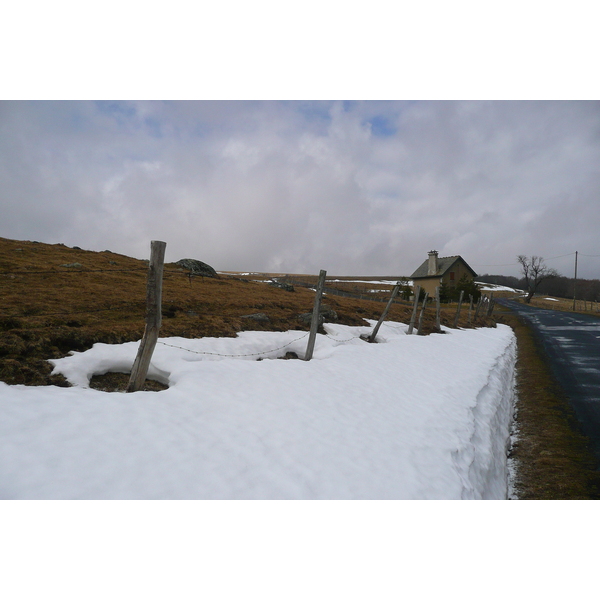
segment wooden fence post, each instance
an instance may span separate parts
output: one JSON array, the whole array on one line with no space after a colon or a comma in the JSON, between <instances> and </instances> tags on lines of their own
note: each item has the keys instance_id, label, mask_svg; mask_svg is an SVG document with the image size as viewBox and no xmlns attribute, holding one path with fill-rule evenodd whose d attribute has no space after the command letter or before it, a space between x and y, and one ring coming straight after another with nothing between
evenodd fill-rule
<instances>
[{"instance_id":1,"label":"wooden fence post","mask_svg":"<svg viewBox=\"0 0 600 600\"><path fill-rule=\"evenodd\" d=\"M487 313L487 316L491 316L493 311L495 302L494 298L494 294L492 291L490 295L490 300Z\"/></svg>"},{"instance_id":2,"label":"wooden fence post","mask_svg":"<svg viewBox=\"0 0 600 600\"><path fill-rule=\"evenodd\" d=\"M399 291L401 286L400 282L397 283L393 290L390 298L378 322L368 340L371 343L375 341L378 332L381 325L390 309L394 299L397 295Z\"/></svg>"},{"instance_id":3,"label":"wooden fence post","mask_svg":"<svg viewBox=\"0 0 600 600\"><path fill-rule=\"evenodd\" d=\"M161 311L163 269L166 243L161 241L151 241L151 254L148 272L146 302L146 323L144 333L131 372L129 383L126 392L134 392L140 390L144 385L152 355L157 341L162 320Z\"/></svg>"},{"instance_id":4,"label":"wooden fence post","mask_svg":"<svg viewBox=\"0 0 600 600\"><path fill-rule=\"evenodd\" d=\"M417 284L415 291L415 296L413 310L410 321L408 331L407 329L407 334L410 335L412 334L416 317L421 287Z\"/></svg>"},{"instance_id":5,"label":"wooden fence post","mask_svg":"<svg viewBox=\"0 0 600 600\"><path fill-rule=\"evenodd\" d=\"M320 273L315 297L312 317L308 343L304 359L306 361L310 361L312 358L320 317L320 308L321 298L325 282L326 271L321 269Z\"/></svg>"},{"instance_id":6,"label":"wooden fence post","mask_svg":"<svg viewBox=\"0 0 600 600\"><path fill-rule=\"evenodd\" d=\"M461 290L458 303L457 310L454 321L454 328L457 328L460 313L462 301L463 299L464 290Z\"/></svg>"},{"instance_id":7,"label":"wooden fence post","mask_svg":"<svg viewBox=\"0 0 600 600\"><path fill-rule=\"evenodd\" d=\"M440 332L441 330L440 309L441 309L440 304L440 286L438 286L437 285L435 294L436 304L436 327Z\"/></svg>"},{"instance_id":8,"label":"wooden fence post","mask_svg":"<svg viewBox=\"0 0 600 600\"><path fill-rule=\"evenodd\" d=\"M470 302L469 306L468 315L468 323L470 326L471 322L471 316L473 308L473 296L471 295L469 295Z\"/></svg>"},{"instance_id":9,"label":"wooden fence post","mask_svg":"<svg viewBox=\"0 0 600 600\"><path fill-rule=\"evenodd\" d=\"M420 335L421 333L422 322L423 318L424 312L428 298L428 292L426 292L423 300L422 307L419 318L417 331L417 335Z\"/></svg>"},{"instance_id":10,"label":"wooden fence post","mask_svg":"<svg viewBox=\"0 0 600 600\"><path fill-rule=\"evenodd\" d=\"M477 319L482 305L483 304L484 296L482 295L477 303L476 307L475 316L474 318Z\"/></svg>"}]
</instances>

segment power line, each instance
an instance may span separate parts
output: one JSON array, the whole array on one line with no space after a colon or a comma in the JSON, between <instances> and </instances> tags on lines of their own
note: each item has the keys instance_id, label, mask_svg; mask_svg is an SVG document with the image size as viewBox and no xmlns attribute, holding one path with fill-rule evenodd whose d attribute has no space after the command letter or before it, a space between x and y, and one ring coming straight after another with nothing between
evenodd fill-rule
<instances>
[{"instance_id":1,"label":"power line","mask_svg":"<svg viewBox=\"0 0 600 600\"><path fill-rule=\"evenodd\" d=\"M577 253L573 252L568 254L553 257L545 258L543 259L546 260L551 260L559 258L561 258L569 256L573 256Z\"/></svg>"},{"instance_id":2,"label":"power line","mask_svg":"<svg viewBox=\"0 0 600 600\"><path fill-rule=\"evenodd\" d=\"M512 263L500 264L473 264L472 266L482 267L483 266L489 267L494 266L494 267L509 266L515 266L519 264L517 261ZM569 256L574 256L575 252L571 253L547 258L542 257L544 261L552 260ZM586 254L581 256L587 256Z\"/></svg>"}]
</instances>

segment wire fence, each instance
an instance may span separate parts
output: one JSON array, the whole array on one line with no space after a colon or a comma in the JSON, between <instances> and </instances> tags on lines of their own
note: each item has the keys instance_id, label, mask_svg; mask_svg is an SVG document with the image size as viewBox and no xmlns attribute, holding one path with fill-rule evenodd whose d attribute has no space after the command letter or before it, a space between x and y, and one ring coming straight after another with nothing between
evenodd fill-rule
<instances>
[{"instance_id":1,"label":"wire fence","mask_svg":"<svg viewBox=\"0 0 600 600\"><path fill-rule=\"evenodd\" d=\"M371 294L362 294L355 292L343 290L338 288L325 286L323 289L323 294L332 295L374 302L387 303L389 300L389 296L386 298L379 297ZM284 282L296 286L310 289L314 289L315 284L287 277L286 278L282 278ZM393 304L408 306L411 306L410 302L398 298L393 300ZM390 283L392 288L395 285Z\"/></svg>"},{"instance_id":2,"label":"wire fence","mask_svg":"<svg viewBox=\"0 0 600 600\"><path fill-rule=\"evenodd\" d=\"M14 318L21 319L53 317L67 317L71 315L81 315L115 311L133 310L137 311L145 309L145 301L125 302L117 306L113 303L106 306L91 308L82 308L49 312L38 312L34 309L28 309L20 312L0 313L0 318ZM65 267L65 270L22 270L0 271L0 275L8 276L15 275L82 275L102 273L133 273L144 274L148 272L148 266L125 269L91 269L83 267ZM346 291L326 286L323 293L327 294L367 301L382 302L387 302L387 298L380 298ZM205 276L192 273L184 269L164 269L163 276L170 278L180 276L187 278L191 284L192 279L199 277L203 280ZM286 284L288 280L292 285L309 289L315 286L305 282L286 279ZM236 315L213 313L207 313L203 311L201 317L236 317ZM395 300L394 304L410 304L399 300ZM270 283L277 283L277 279L273 279ZM169 304L168 299L164 304Z\"/></svg>"},{"instance_id":3,"label":"wire fence","mask_svg":"<svg viewBox=\"0 0 600 600\"><path fill-rule=\"evenodd\" d=\"M8 320L13 319L38 319L55 317L66 318L74 316L103 313L114 311L134 311L138 313L143 313L147 304L142 299L138 302L125 302L117 303L113 302L105 306L70 309L47 312L37 312L34 307L17 312L0 313L0 319ZM7 276L41 276L83 275L103 273L130 273L143 274L148 272L147 266L139 268L119 269L90 269L78 265L73 267L67 266L62 269L24 270L0 271L0 275ZM178 349L195 354L231 358L241 358L263 356L279 352L306 338L311 332L307 331L300 336L280 346L250 353L224 353L194 350L162 341L156 342L164 346ZM381 302L386 300L328 287L323 290L328 294L364 300ZM163 276L169 278L179 276L183 276L191 280L196 277L204 277L182 269L178 270L164 269ZM185 311L196 317L242 318L249 315L237 315L217 313L208 313L203 311L199 314L191 311ZM342 339L322 329L327 337L338 344L350 342L357 339L361 339L361 335L355 335ZM310 289L312 284L294 280L293 285ZM52 328L53 324L48 324L44 326ZM269 283L276 283L275 279ZM163 303L168 305L169 301Z\"/></svg>"},{"instance_id":4,"label":"wire fence","mask_svg":"<svg viewBox=\"0 0 600 600\"><path fill-rule=\"evenodd\" d=\"M48 312L38 312L33 308L28 308L19 312L0 313L0 319L39 319L53 317L67 318L71 316L77 316L111 312L135 311L135 313L144 313L146 306L145 302L141 300L137 302L112 302L105 306L81 308ZM0 275L6 276L65 275L82 275L102 273L130 273L143 274L148 272L148 267L95 269L89 268L76 264L76 266L64 266L64 269L32 270L21 270L0 271ZM389 297L381 297L337 288L339 287L326 286L322 289L324 294L365 301L383 303L389 301ZM270 283L279 284L283 282L295 286L314 290L315 283L301 280L288 276L271 279ZM218 313L214 312L208 313L203 311L198 314L190 309L181 311L195 317L236 319L250 316ZM202 275L193 273L186 269L163 269L163 275L168 278L184 276L191 282L193 278L200 277L204 279ZM280 350L307 336L308 332L299 338L281 347L261 352L256 354L266 354ZM392 303L401 306L412 306L412 303L397 297ZM342 340L326 333L332 339L340 343L349 342L362 336L355 336ZM218 355L223 356L251 356L255 354L243 355ZM557 257L552 257L546 260L572 255L568 254ZM583 255L593 257L600 255ZM53 327L52 323L45 327ZM198 352L202 354L213 354L209 353ZM353 283L349 279L348 284ZM169 304L168 299L165 304Z\"/></svg>"},{"instance_id":5,"label":"wire fence","mask_svg":"<svg viewBox=\"0 0 600 600\"><path fill-rule=\"evenodd\" d=\"M279 347L267 350L252 353L240 354L230 354L213 352L192 350L187 348L159 341L157 343L161 345L183 350L194 354L227 357L235 358L256 356L270 354L286 348L308 336L310 332L306 332L305 334Z\"/></svg>"},{"instance_id":6,"label":"wire fence","mask_svg":"<svg viewBox=\"0 0 600 600\"><path fill-rule=\"evenodd\" d=\"M219 356L229 358L242 358L266 355L274 353L289 347L295 343L305 339L311 332L306 332L305 334L281 346L257 352L249 353L240 353L234 354L203 351L192 350L185 347L167 343L159 340L157 344L181 350L195 354L202 355ZM358 339L365 339L360 335L354 336L344 339L340 339L325 331L325 335L337 343L346 343ZM394 327L394 329L402 330L404 328Z\"/></svg>"}]
</instances>

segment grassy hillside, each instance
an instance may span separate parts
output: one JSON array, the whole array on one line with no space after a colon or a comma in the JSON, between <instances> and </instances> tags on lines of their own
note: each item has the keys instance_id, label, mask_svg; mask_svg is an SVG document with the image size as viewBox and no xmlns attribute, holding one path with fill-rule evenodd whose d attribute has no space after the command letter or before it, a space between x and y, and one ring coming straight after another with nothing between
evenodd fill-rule
<instances>
[{"instance_id":1,"label":"grassy hillside","mask_svg":"<svg viewBox=\"0 0 600 600\"><path fill-rule=\"evenodd\" d=\"M51 368L47 359L65 356L72 350L83 351L97 342L118 343L140 339L144 329L147 262L108 251L96 252L63 246L0 238L0 380L12 384L67 385L61 376L50 376ZM163 288L163 321L160 337L234 336L241 330L308 330L309 326L297 317L312 310L315 292L298 286L291 292L254 280L256 276L225 274L217 278L188 278L188 271L166 263ZM337 313L337 322L350 325L364 324L364 318L378 319L385 305L381 302L328 295L323 302ZM410 303L397 303L390 310L388 319L408 322L411 310ZM424 334L434 330L434 311L429 308L424 319ZM443 324L451 324L455 310L451 308L444 312ZM268 321L258 321L244 316L261 312L267 315ZM460 322L466 327L466 310ZM478 324L483 325L487 321L480 319Z\"/></svg>"}]
</instances>

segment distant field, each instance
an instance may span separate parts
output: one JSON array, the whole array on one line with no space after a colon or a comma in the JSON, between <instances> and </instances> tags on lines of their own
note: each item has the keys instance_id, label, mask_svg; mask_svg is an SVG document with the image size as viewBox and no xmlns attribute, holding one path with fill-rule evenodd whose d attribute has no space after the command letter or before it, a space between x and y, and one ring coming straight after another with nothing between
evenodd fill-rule
<instances>
[{"instance_id":1,"label":"distant field","mask_svg":"<svg viewBox=\"0 0 600 600\"><path fill-rule=\"evenodd\" d=\"M571 312L575 312L583 314L587 314L600 315L600 308L597 302L592 302L580 300L576 301L575 311L573 311L573 299L553 298L541 296L534 296L531 301L531 305L543 308Z\"/></svg>"},{"instance_id":2,"label":"distant field","mask_svg":"<svg viewBox=\"0 0 600 600\"><path fill-rule=\"evenodd\" d=\"M388 298L396 283L402 277L384 276L327 276L325 284L327 288L363 296L367 296L381 300ZM276 280L280 282L301 285L308 285L316 287L319 278L318 274L301 274L250 272L233 272L229 271L222 274L239 277L251 281L266 282Z\"/></svg>"}]
</instances>

